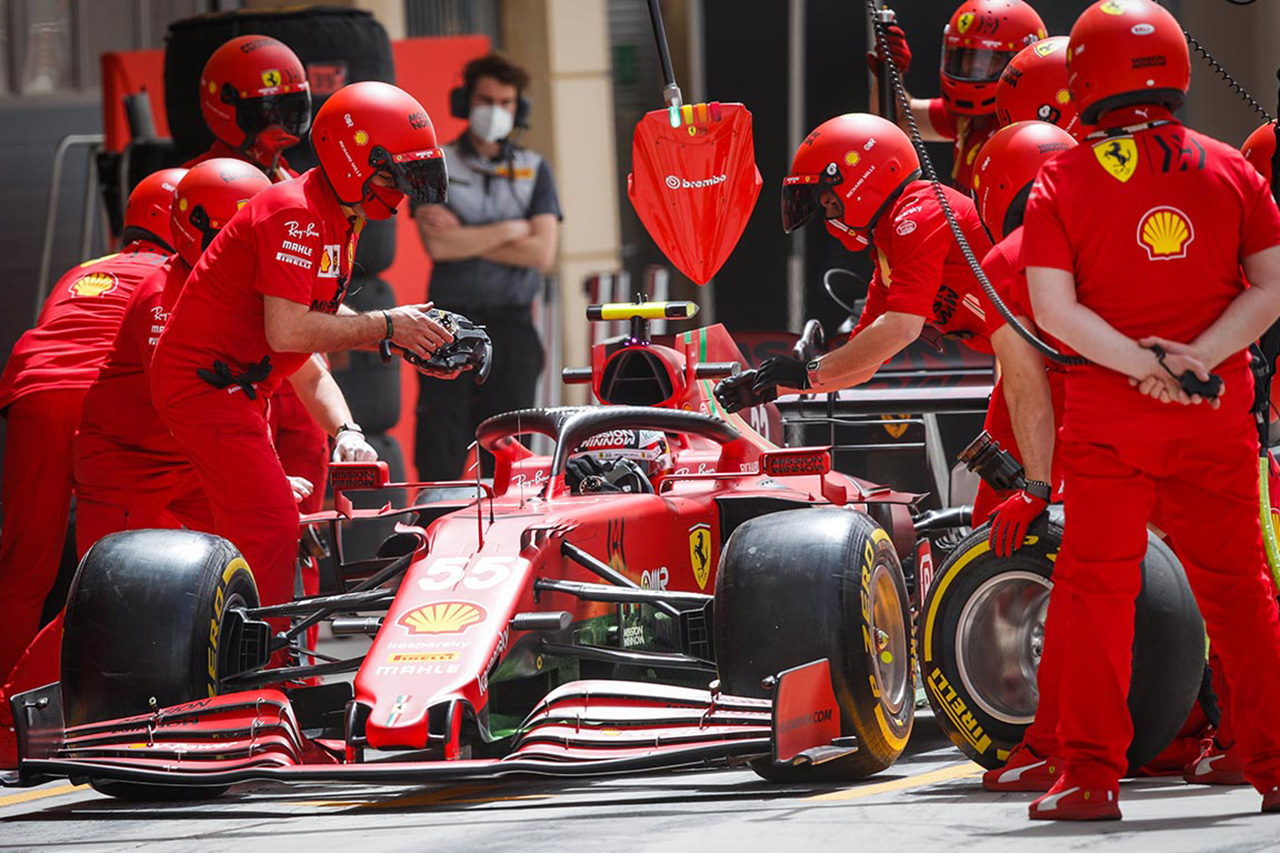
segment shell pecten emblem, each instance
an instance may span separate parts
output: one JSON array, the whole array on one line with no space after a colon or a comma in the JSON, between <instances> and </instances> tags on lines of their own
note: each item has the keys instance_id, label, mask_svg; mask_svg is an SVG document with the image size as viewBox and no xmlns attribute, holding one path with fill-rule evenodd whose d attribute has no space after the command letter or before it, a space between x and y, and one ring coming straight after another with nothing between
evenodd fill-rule
<instances>
[{"instance_id":1,"label":"shell pecten emblem","mask_svg":"<svg viewBox=\"0 0 1280 853\"><path fill-rule=\"evenodd\" d=\"M118 286L118 280L114 274L107 272L92 272L78 278L70 285L69 289L75 297L99 297L114 291Z\"/></svg>"},{"instance_id":2,"label":"shell pecten emblem","mask_svg":"<svg viewBox=\"0 0 1280 853\"><path fill-rule=\"evenodd\" d=\"M1149 211L1140 219L1137 232L1138 243L1147 251L1149 259L1155 261L1182 259L1186 257L1188 248L1195 236L1191 218L1177 208L1166 206L1160 206Z\"/></svg>"},{"instance_id":3,"label":"shell pecten emblem","mask_svg":"<svg viewBox=\"0 0 1280 853\"><path fill-rule=\"evenodd\" d=\"M482 607L471 603L470 602L441 602L417 608L407 613L398 620L398 624L406 628L410 634L438 634L461 633L471 626L484 621L487 615Z\"/></svg>"}]
</instances>

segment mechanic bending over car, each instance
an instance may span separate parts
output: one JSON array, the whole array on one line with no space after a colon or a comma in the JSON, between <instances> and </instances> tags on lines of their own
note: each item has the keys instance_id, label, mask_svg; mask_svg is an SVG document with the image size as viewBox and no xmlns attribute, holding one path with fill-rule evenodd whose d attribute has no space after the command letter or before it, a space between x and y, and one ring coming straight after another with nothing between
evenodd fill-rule
<instances>
[{"instance_id":1,"label":"mechanic bending over car","mask_svg":"<svg viewBox=\"0 0 1280 853\"><path fill-rule=\"evenodd\" d=\"M1160 523L1173 539L1229 682L1250 685L1249 701L1230 706L1247 779L1263 794L1262 810L1280 812L1280 623L1261 545L1257 470L1258 448L1247 347L1280 316L1280 213L1263 178L1233 149L1181 125L1170 112L1182 103L1190 80L1190 58L1182 29L1170 13L1150 0L1103 0L1086 9L1072 28L1070 87L1085 122L1099 127L1082 145L1047 162L1040 171L1027 206L1023 256L1037 321L1047 332L1092 363L1066 372L1062 460L1067 524L1054 573L1062 646L1058 735L1065 770L1050 790L1029 806L1032 819L1119 819L1119 778L1125 773L1132 726L1126 703L1131 672L1134 602L1140 590L1147 521L1159 495Z\"/></svg>"},{"instance_id":2,"label":"mechanic bending over car","mask_svg":"<svg viewBox=\"0 0 1280 853\"><path fill-rule=\"evenodd\" d=\"M274 390L298 370L316 364L313 353L375 346L385 340L425 359L453 338L425 313L430 305L409 305L360 315L342 306L360 232L367 219L389 219L406 194L428 204L443 201L448 179L429 115L413 97L389 83L365 82L346 86L330 97L315 119L311 138L320 164L297 179L272 186L252 198L210 242L175 305L153 355L151 377L152 398L163 422L191 461L211 504L217 531L238 547L253 570L264 605L281 603L292 598L299 517L291 487L270 440L265 409ZM335 459L354 462L376 458L326 370L313 370L312 416L336 439Z\"/></svg>"},{"instance_id":3,"label":"mechanic bending over car","mask_svg":"<svg viewBox=\"0 0 1280 853\"><path fill-rule=\"evenodd\" d=\"M955 9L944 31L940 73L941 97L933 99L909 98L911 113L925 141L954 141L952 185L966 192L970 190L976 157L982 146L1000 126L996 116L996 86L1008 62L1024 47L1047 36L1043 22L1034 9L1023 0L966 0ZM904 32L896 23L886 27L887 47L903 81L910 66L912 55ZM879 81L880 57L873 51L866 56L874 81ZM873 81L870 104L879 105L878 82ZM905 115L898 118L904 130L910 129Z\"/></svg>"},{"instance_id":4,"label":"mechanic bending over car","mask_svg":"<svg viewBox=\"0 0 1280 853\"><path fill-rule=\"evenodd\" d=\"M215 157L237 158L256 165L274 184L298 177L282 153L304 139L311 124L311 98L306 71L300 59L288 46L271 37L246 34L229 40L212 54L201 72L199 96L202 117L215 139L209 150L184 165L188 168ZM315 485L299 506L304 513L315 513L322 508L328 469L329 446L327 433L316 423L290 383L283 383L273 395L270 410L270 425L274 443L285 472ZM318 592L318 569L309 563L303 570L304 589L310 594Z\"/></svg>"},{"instance_id":5,"label":"mechanic bending over car","mask_svg":"<svg viewBox=\"0 0 1280 853\"><path fill-rule=\"evenodd\" d=\"M81 558L100 537L123 530L184 526L211 533L215 526L207 498L193 467L161 421L152 402L149 380L151 355L171 309L208 241L206 235L218 232L251 197L272 184L259 170L239 159L217 158L198 163L179 181L173 199L171 228L176 252L135 289L104 365L85 399L84 412L74 444L77 509L77 552ZM308 390L320 383L303 381L305 368L290 378ZM294 494L310 493L313 484L299 478Z\"/></svg>"},{"instance_id":6,"label":"mechanic bending over car","mask_svg":"<svg viewBox=\"0 0 1280 853\"><path fill-rule=\"evenodd\" d=\"M715 396L728 413L770 401L780 393L796 391L835 391L865 382L889 359L918 338L928 322L940 332L958 337L973 349L991 354L986 332L993 308L953 236L932 184L919 179L920 169L916 151L905 133L887 120L867 114L846 114L821 123L800 145L782 188L783 227L787 233L824 216L826 229L852 252L874 247L876 263L864 309L848 342L808 364L786 356L767 359L756 369L744 371L717 383ZM971 200L952 188L941 188L970 246L980 258L992 247Z\"/></svg>"},{"instance_id":7,"label":"mechanic bending over car","mask_svg":"<svg viewBox=\"0 0 1280 853\"><path fill-rule=\"evenodd\" d=\"M482 385L467 378L446 384L429 375L420 376L415 462L423 480L453 480L460 476L478 424L492 415L532 407L545 355L530 308L543 291L543 274L555 263L561 209L552 173L543 156L511 141L515 131L526 126L531 106L526 96L530 80L528 73L498 53L492 53L468 62L463 71L463 85L450 93L451 114L468 122L466 132L443 147L451 181L448 203L411 206L425 250L433 261L428 296L440 307L465 315L503 343L495 352L490 375ZM493 462L487 453L480 456L483 473L491 476Z\"/></svg>"},{"instance_id":8,"label":"mechanic bending over car","mask_svg":"<svg viewBox=\"0 0 1280 853\"><path fill-rule=\"evenodd\" d=\"M73 482L72 441L81 417L85 395L105 360L129 298L136 286L162 265L170 252L169 205L182 170L170 169L146 177L130 194L124 219L121 252L81 263L63 275L52 287L35 327L22 335L10 355L0 382L0 408L7 420L1 497L4 513L4 529L0 541L0 685L38 631L46 598L54 586L66 537Z\"/></svg>"}]
</instances>

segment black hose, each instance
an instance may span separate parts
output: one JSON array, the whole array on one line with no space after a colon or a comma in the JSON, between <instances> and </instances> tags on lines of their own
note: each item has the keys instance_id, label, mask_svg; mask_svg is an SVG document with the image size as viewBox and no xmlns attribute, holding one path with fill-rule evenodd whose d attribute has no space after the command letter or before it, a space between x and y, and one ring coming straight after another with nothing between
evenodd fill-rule
<instances>
[{"instance_id":1,"label":"black hose","mask_svg":"<svg viewBox=\"0 0 1280 853\"><path fill-rule=\"evenodd\" d=\"M865 0L876 34L877 46L883 48L882 66L889 69L889 76L900 107L900 112L908 121L910 138L917 151L926 180L930 182L957 244L988 298L1008 324L1035 349L1050 360L1067 365L1080 365L1090 363L1082 357L1064 355L1041 340L1031 331L1022 325L1003 302L983 271L980 263L968 242L944 193L926 149L895 62L889 50L884 26L876 9L876 0Z\"/></svg>"},{"instance_id":2,"label":"black hose","mask_svg":"<svg viewBox=\"0 0 1280 853\"><path fill-rule=\"evenodd\" d=\"M665 86L671 87L676 85L675 77L661 12L659 0L648 0L648 5L653 31L663 75Z\"/></svg>"}]
</instances>

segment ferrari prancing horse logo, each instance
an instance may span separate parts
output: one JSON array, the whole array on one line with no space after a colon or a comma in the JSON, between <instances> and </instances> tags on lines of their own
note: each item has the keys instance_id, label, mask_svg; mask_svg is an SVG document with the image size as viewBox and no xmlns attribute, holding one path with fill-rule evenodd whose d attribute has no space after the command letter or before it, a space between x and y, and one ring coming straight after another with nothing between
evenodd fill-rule
<instances>
[{"instance_id":1,"label":"ferrari prancing horse logo","mask_svg":"<svg viewBox=\"0 0 1280 853\"><path fill-rule=\"evenodd\" d=\"M957 20L957 29L960 34L965 34L970 28L976 15L971 12L967 12L961 14Z\"/></svg>"},{"instance_id":2,"label":"ferrari prancing horse logo","mask_svg":"<svg viewBox=\"0 0 1280 853\"><path fill-rule=\"evenodd\" d=\"M1113 177L1122 183L1127 182L1133 175L1138 165L1138 153L1136 144L1132 136L1102 140L1093 146L1093 151L1100 165Z\"/></svg>"},{"instance_id":3,"label":"ferrari prancing horse logo","mask_svg":"<svg viewBox=\"0 0 1280 853\"><path fill-rule=\"evenodd\" d=\"M711 549L710 525L703 523L690 527L689 536L690 558L694 575L700 589L705 589L709 578Z\"/></svg>"}]
</instances>

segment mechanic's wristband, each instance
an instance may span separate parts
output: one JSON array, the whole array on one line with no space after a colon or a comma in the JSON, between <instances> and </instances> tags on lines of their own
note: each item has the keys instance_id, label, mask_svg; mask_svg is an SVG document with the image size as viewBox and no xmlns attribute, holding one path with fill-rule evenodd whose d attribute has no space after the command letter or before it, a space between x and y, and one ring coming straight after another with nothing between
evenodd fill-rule
<instances>
[{"instance_id":1,"label":"mechanic's wristband","mask_svg":"<svg viewBox=\"0 0 1280 853\"><path fill-rule=\"evenodd\" d=\"M354 432L363 435L363 431L359 424L344 422L338 428L334 436L335 439L343 433L346 432Z\"/></svg>"},{"instance_id":2,"label":"mechanic's wristband","mask_svg":"<svg viewBox=\"0 0 1280 853\"><path fill-rule=\"evenodd\" d=\"M1049 503L1052 492L1052 488L1050 484L1045 482L1028 479L1024 488L1024 492L1031 496Z\"/></svg>"},{"instance_id":3,"label":"mechanic's wristband","mask_svg":"<svg viewBox=\"0 0 1280 853\"><path fill-rule=\"evenodd\" d=\"M386 334L384 340L390 341L394 335L394 327L392 318L388 310L381 310L386 323Z\"/></svg>"}]
</instances>

